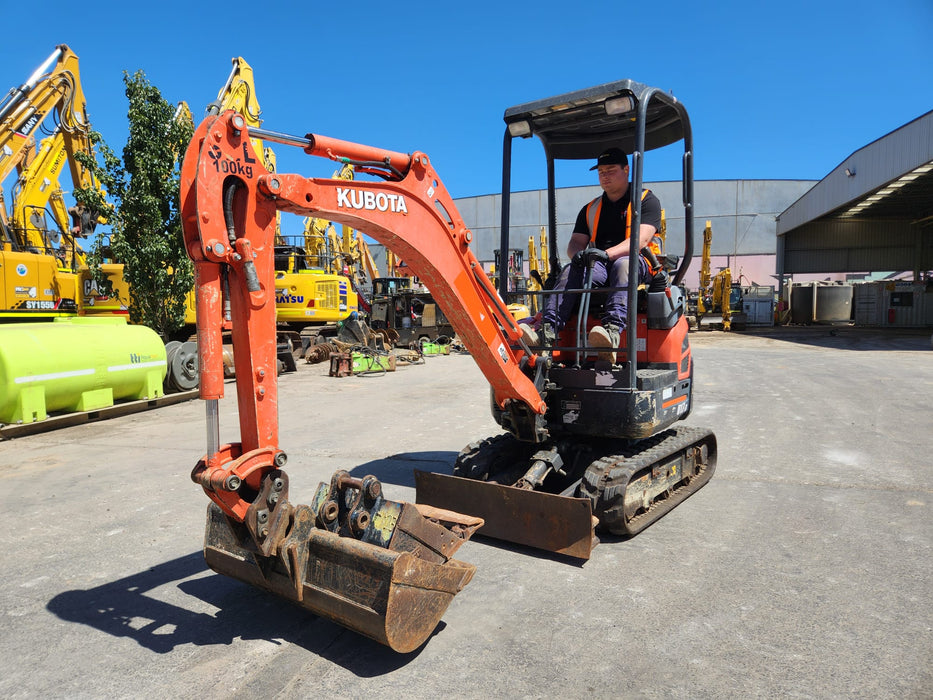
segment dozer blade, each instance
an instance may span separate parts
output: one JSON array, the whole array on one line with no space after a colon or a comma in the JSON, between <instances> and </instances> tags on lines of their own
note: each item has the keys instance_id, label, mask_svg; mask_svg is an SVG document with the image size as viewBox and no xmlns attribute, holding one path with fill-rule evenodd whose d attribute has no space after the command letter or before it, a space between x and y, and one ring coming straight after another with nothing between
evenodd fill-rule
<instances>
[{"instance_id":1,"label":"dozer blade","mask_svg":"<svg viewBox=\"0 0 933 700\"><path fill-rule=\"evenodd\" d=\"M455 595L471 581L476 566L448 558L483 522L479 519L429 508L424 510L412 504L380 499L368 512L364 528L353 537L324 527L338 524L338 517L321 516L323 511L304 505L294 506L287 532L274 553L266 557L259 553L246 525L229 518L216 504L209 504L204 550L206 562L212 570L289 599L307 610L403 653L415 650L430 637ZM319 492L328 495L325 483ZM355 511L358 525L360 510Z\"/></svg>"},{"instance_id":2,"label":"dozer blade","mask_svg":"<svg viewBox=\"0 0 933 700\"><path fill-rule=\"evenodd\" d=\"M477 534L516 543L585 560L589 559L593 548L599 542L594 533L598 520L594 517L590 499L563 496L472 479L415 470L416 488L416 502L476 516L483 519L485 524L478 530Z\"/></svg>"}]
</instances>

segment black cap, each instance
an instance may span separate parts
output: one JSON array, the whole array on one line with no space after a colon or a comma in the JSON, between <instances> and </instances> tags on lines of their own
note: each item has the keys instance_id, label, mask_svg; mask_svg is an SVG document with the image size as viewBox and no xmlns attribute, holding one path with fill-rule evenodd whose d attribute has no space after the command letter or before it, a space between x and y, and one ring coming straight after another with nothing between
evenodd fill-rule
<instances>
[{"instance_id":1,"label":"black cap","mask_svg":"<svg viewBox=\"0 0 933 700\"><path fill-rule=\"evenodd\" d=\"M624 167L628 165L628 161L626 153L621 148L608 148L598 156L597 164L590 168L590 170L595 170L600 166L605 165L618 164Z\"/></svg>"}]
</instances>

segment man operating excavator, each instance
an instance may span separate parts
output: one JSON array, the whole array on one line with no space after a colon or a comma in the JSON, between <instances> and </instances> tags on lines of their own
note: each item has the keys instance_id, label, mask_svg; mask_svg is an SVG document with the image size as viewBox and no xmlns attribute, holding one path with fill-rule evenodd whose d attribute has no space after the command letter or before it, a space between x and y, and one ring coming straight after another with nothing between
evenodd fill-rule
<instances>
[{"instance_id":1,"label":"man operating excavator","mask_svg":"<svg viewBox=\"0 0 933 700\"><path fill-rule=\"evenodd\" d=\"M609 148L599 155L594 169L598 171L599 183L604 192L581 209L577 217L567 250L571 263L563 269L554 288L555 292L582 288L588 249L593 257L592 287L610 287L605 303L601 325L593 327L588 336L588 345L607 349L599 352L599 359L614 363L622 331L626 328L629 278L629 264L632 206L627 153L619 148ZM521 325L525 339L531 345L539 345L539 334L545 346L551 346L572 313L579 295L557 293L546 296L539 332L526 325ZM641 194L641 220L637 250L649 249L655 256L660 256L661 205L657 197L646 189ZM648 282L657 271L655 265L647 260L647 251L639 257L638 283ZM604 251L604 255L593 256L592 249Z\"/></svg>"}]
</instances>

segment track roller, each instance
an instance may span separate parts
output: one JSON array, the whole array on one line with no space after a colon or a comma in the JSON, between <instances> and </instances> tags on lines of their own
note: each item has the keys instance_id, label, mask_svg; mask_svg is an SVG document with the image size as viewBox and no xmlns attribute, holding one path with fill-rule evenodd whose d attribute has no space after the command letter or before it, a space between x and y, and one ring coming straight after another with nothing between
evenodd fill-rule
<instances>
[{"instance_id":1,"label":"track roller","mask_svg":"<svg viewBox=\"0 0 933 700\"><path fill-rule=\"evenodd\" d=\"M663 432L636 444L636 449L623 454L606 456L593 462L584 472L580 491L591 499L601 527L616 535L635 535L662 517L707 483L714 473L717 455L716 437L710 430L701 428L677 427Z\"/></svg>"}]
</instances>

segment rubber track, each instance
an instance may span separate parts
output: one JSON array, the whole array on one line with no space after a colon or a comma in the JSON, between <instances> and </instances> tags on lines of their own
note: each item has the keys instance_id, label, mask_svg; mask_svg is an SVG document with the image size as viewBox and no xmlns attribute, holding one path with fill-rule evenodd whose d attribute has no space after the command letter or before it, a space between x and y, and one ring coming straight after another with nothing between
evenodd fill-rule
<instances>
[{"instance_id":1,"label":"rubber track","mask_svg":"<svg viewBox=\"0 0 933 700\"><path fill-rule=\"evenodd\" d=\"M519 441L511 434L501 434L471 443L460 452L454 466L453 475L461 477L485 481L487 480L511 484L507 479L517 468L521 471L515 479L522 477L528 465L524 463L533 451L533 447Z\"/></svg>"},{"instance_id":2,"label":"rubber track","mask_svg":"<svg viewBox=\"0 0 933 700\"><path fill-rule=\"evenodd\" d=\"M715 438L709 429L701 428L679 427L665 431L640 442L632 449L624 450L624 454L610 455L597 460L587 467L581 482L581 495L589 496L593 502L594 513L599 519L602 527L617 535L634 535L662 517L709 481L715 469ZM625 491L633 476L712 437L712 446L707 463L700 466L698 473L686 483L682 482L668 497L655 500L646 511L637 514L627 522L623 511Z\"/></svg>"}]
</instances>

